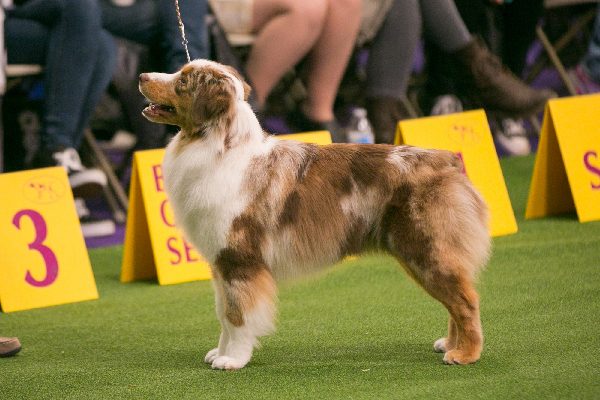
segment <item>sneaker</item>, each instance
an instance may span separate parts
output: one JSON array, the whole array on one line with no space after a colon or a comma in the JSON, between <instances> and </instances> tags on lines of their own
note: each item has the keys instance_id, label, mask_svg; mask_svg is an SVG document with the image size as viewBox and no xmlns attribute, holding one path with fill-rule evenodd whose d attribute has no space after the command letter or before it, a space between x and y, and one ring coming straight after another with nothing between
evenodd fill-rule
<instances>
[{"instance_id":1,"label":"sneaker","mask_svg":"<svg viewBox=\"0 0 600 400\"><path fill-rule=\"evenodd\" d=\"M497 142L503 151L509 155L523 156L531 153L531 146L527 136L527 132L523 119L515 119L507 118L500 121L500 128L495 130L494 135Z\"/></svg>"},{"instance_id":2,"label":"sneaker","mask_svg":"<svg viewBox=\"0 0 600 400\"><path fill-rule=\"evenodd\" d=\"M18 353L21 349L21 345L17 337L0 337L0 357L7 357L12 356Z\"/></svg>"},{"instance_id":3,"label":"sneaker","mask_svg":"<svg viewBox=\"0 0 600 400\"><path fill-rule=\"evenodd\" d=\"M591 78L586 70L580 64L573 68L568 70L568 75L571 79L575 87L577 94L585 94L600 93L600 83L595 81Z\"/></svg>"},{"instance_id":4,"label":"sneaker","mask_svg":"<svg viewBox=\"0 0 600 400\"><path fill-rule=\"evenodd\" d=\"M434 99L434 103L431 110L430 115L444 115L462 112L463 110L463 105L461 101L456 95L449 94L439 96Z\"/></svg>"},{"instance_id":5,"label":"sneaker","mask_svg":"<svg viewBox=\"0 0 600 400\"><path fill-rule=\"evenodd\" d=\"M52 158L56 165L64 167L68 175L70 184L74 197L91 197L101 195L103 187L107 185L107 180L106 176L101 170L93 168L91 169L84 167L77 152L74 148L66 148L66 149L52 153Z\"/></svg>"},{"instance_id":6,"label":"sneaker","mask_svg":"<svg viewBox=\"0 0 600 400\"><path fill-rule=\"evenodd\" d=\"M75 198L75 204L83 235L86 238L100 237L113 235L116 231L115 223L110 219L100 219L92 217L91 213L82 198Z\"/></svg>"}]
</instances>

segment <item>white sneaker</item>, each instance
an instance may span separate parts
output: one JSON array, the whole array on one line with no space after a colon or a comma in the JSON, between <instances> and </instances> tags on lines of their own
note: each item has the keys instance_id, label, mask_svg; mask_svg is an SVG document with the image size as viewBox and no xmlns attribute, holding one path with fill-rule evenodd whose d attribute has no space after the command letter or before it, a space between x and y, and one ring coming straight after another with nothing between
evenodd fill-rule
<instances>
[{"instance_id":1,"label":"white sneaker","mask_svg":"<svg viewBox=\"0 0 600 400\"><path fill-rule=\"evenodd\" d=\"M109 236L114 234L116 230L115 223L110 219L101 219L93 218L83 199L79 198L75 198L75 204L83 235L86 238Z\"/></svg>"},{"instance_id":2,"label":"white sneaker","mask_svg":"<svg viewBox=\"0 0 600 400\"><path fill-rule=\"evenodd\" d=\"M499 146L509 155L523 156L531 153L531 146L528 138L527 137L527 131L525 127L523 119L515 119L507 118L500 121L500 129L495 129L495 137Z\"/></svg>"},{"instance_id":3,"label":"white sneaker","mask_svg":"<svg viewBox=\"0 0 600 400\"><path fill-rule=\"evenodd\" d=\"M101 194L103 187L107 185L107 177L101 170L93 168L91 169L84 167L77 152L74 148L67 148L61 151L53 153L52 156L58 166L64 167L68 175L70 184L74 197L93 197Z\"/></svg>"},{"instance_id":4,"label":"white sneaker","mask_svg":"<svg viewBox=\"0 0 600 400\"><path fill-rule=\"evenodd\" d=\"M457 96L450 94L446 94L435 98L433 106L431 110L430 115L444 115L456 113L463 111L463 106L461 100Z\"/></svg>"}]
</instances>

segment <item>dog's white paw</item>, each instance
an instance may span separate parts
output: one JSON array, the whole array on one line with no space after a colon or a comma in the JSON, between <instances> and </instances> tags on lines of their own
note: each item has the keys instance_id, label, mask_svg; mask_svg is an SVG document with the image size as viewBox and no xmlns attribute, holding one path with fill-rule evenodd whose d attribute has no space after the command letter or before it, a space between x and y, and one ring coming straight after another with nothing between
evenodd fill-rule
<instances>
[{"instance_id":1,"label":"dog's white paw","mask_svg":"<svg viewBox=\"0 0 600 400\"><path fill-rule=\"evenodd\" d=\"M214 360L218 357L218 348L214 348L207 353L204 359L205 363L212 364Z\"/></svg>"},{"instance_id":2,"label":"dog's white paw","mask_svg":"<svg viewBox=\"0 0 600 400\"><path fill-rule=\"evenodd\" d=\"M217 356L212 363L212 369L231 370L236 370L241 368L245 366L247 363L234 358L226 356Z\"/></svg>"},{"instance_id":3,"label":"dog's white paw","mask_svg":"<svg viewBox=\"0 0 600 400\"><path fill-rule=\"evenodd\" d=\"M445 353L447 350L447 339L445 338L441 338L437 340L434 343L433 348L434 346L434 351L438 353Z\"/></svg>"}]
</instances>

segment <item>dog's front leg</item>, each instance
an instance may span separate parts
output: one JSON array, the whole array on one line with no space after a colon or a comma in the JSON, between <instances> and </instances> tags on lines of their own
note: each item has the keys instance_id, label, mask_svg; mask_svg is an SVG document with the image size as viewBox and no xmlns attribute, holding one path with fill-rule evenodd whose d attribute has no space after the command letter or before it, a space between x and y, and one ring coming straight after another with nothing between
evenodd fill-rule
<instances>
[{"instance_id":1,"label":"dog's front leg","mask_svg":"<svg viewBox=\"0 0 600 400\"><path fill-rule=\"evenodd\" d=\"M215 305L217 317L220 323L221 331L218 346L207 353L205 357L205 362L212 365L213 361L219 356L224 356L229 340L229 334L227 329L224 304L224 293L223 284L216 275L213 280L213 284L215 292Z\"/></svg>"},{"instance_id":2,"label":"dog's front leg","mask_svg":"<svg viewBox=\"0 0 600 400\"><path fill-rule=\"evenodd\" d=\"M217 302L217 311L220 315L222 331L219 347L207 354L207 359L212 357L212 368L232 370L242 368L250 361L254 347L257 343L258 337L268 334L274 329L275 299L275 285L270 273L266 268L253 269L249 274L238 276L233 279L224 279L220 281L221 305Z\"/></svg>"}]
</instances>

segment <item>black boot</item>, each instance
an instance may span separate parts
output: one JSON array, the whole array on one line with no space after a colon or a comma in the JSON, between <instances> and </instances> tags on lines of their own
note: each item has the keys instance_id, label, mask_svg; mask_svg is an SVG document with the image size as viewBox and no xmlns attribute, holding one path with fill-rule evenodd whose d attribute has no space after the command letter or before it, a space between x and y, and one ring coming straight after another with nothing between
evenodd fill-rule
<instances>
[{"instance_id":1,"label":"black boot","mask_svg":"<svg viewBox=\"0 0 600 400\"><path fill-rule=\"evenodd\" d=\"M453 54L462 65L466 68L464 77L468 83L470 95L480 102L490 111L494 111L504 115L515 117L526 117L543 110L546 103L549 99L558 96L553 91L546 89L535 89L530 87L503 66L499 58L489 51L481 39L474 39L471 43Z\"/></svg>"},{"instance_id":2,"label":"black boot","mask_svg":"<svg viewBox=\"0 0 600 400\"><path fill-rule=\"evenodd\" d=\"M373 127L376 143L393 144L396 132L398 122L403 119L407 119L412 117L402 101L391 97L377 97L375 98L366 98L366 104L367 114L369 121Z\"/></svg>"}]
</instances>

